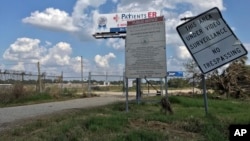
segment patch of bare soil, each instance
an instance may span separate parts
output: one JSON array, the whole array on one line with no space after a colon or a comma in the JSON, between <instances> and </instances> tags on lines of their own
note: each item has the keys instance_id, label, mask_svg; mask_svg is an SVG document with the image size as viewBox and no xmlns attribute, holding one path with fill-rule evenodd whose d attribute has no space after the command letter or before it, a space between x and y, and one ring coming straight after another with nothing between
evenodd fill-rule
<instances>
[{"instance_id":1,"label":"patch of bare soil","mask_svg":"<svg viewBox=\"0 0 250 141\"><path fill-rule=\"evenodd\" d=\"M143 129L148 129L152 130L152 129L156 131L161 132L168 135L169 139L169 140L182 141L187 141L185 140L192 141L201 140L203 137L200 135L196 133L188 132L182 129L174 127L170 124L158 121L146 121L143 119L133 119L129 120L129 122L132 127L136 129L145 128Z\"/></svg>"}]
</instances>

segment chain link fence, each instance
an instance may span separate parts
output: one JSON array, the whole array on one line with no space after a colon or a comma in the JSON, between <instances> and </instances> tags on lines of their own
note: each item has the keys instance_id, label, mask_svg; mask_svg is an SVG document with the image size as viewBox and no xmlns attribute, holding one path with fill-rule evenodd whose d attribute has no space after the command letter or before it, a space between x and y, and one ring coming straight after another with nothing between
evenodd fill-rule
<instances>
[{"instance_id":1,"label":"chain link fence","mask_svg":"<svg viewBox=\"0 0 250 141\"><path fill-rule=\"evenodd\" d=\"M86 76L81 75L72 77L68 76L63 76L63 72L61 75L50 75L45 72L39 75L36 73L32 73L17 71L6 70L2 71L0 69L0 94L11 92L15 84L22 84L26 92L32 93L37 92L42 93L46 92L49 93L70 95L75 94L82 95L82 94L87 96L93 94L98 94L106 95L104 94L117 95L125 95L125 82L123 73L112 73L106 72L102 73L98 72L89 72ZM143 94L153 94L161 92L161 94L164 94L165 86L165 79L141 79L141 89ZM199 91L193 88L191 82L189 88L176 90L170 86L174 86L172 82L168 89L168 93L170 94L187 92L192 93ZM129 82L129 91L135 92L136 88L135 79L131 79ZM184 80L188 78L185 76L177 79L182 79ZM168 78L168 81L174 78L170 77L172 78Z\"/></svg>"}]
</instances>

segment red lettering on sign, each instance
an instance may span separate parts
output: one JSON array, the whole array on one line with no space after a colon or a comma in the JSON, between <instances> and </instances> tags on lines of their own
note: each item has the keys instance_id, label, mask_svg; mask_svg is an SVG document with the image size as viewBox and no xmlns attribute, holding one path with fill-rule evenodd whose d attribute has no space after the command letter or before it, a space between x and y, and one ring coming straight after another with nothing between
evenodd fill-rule
<instances>
[{"instance_id":1,"label":"red lettering on sign","mask_svg":"<svg viewBox=\"0 0 250 141\"><path fill-rule=\"evenodd\" d=\"M156 17L157 13L155 12L148 12L148 18L151 18Z\"/></svg>"},{"instance_id":2,"label":"red lettering on sign","mask_svg":"<svg viewBox=\"0 0 250 141\"><path fill-rule=\"evenodd\" d=\"M117 23L119 19L119 17L116 13L116 16L112 18L116 21Z\"/></svg>"}]
</instances>

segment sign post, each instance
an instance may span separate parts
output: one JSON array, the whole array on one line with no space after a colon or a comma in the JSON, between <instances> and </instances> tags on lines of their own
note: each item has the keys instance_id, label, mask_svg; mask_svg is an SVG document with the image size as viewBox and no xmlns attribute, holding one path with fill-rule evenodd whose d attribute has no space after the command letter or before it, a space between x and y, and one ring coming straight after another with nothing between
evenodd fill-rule
<instances>
[{"instance_id":1,"label":"sign post","mask_svg":"<svg viewBox=\"0 0 250 141\"><path fill-rule=\"evenodd\" d=\"M125 76L128 78L136 78L138 81L141 78L161 78L166 77L166 49L165 26L165 21L163 16L159 17L137 20L127 22L126 36L125 47ZM137 81L138 88L137 91L137 102L140 98L139 82Z\"/></svg>"},{"instance_id":2,"label":"sign post","mask_svg":"<svg viewBox=\"0 0 250 141\"><path fill-rule=\"evenodd\" d=\"M221 66L241 57L247 54L247 50L245 48L236 36L223 18L218 8L215 7L195 17L190 18L190 20L178 26L177 30L180 36L193 58L196 62L200 69L203 74L202 75L203 91L205 112L208 113L207 98L205 80L205 74L211 71L220 67Z\"/></svg>"}]
</instances>

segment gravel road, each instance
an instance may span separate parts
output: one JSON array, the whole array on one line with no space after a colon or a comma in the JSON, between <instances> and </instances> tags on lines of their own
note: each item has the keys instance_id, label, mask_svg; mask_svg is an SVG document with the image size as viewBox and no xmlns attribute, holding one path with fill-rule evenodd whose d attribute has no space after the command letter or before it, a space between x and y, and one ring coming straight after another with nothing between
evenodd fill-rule
<instances>
[{"instance_id":1,"label":"gravel road","mask_svg":"<svg viewBox=\"0 0 250 141\"><path fill-rule=\"evenodd\" d=\"M110 91L108 95L106 92L99 95L102 95L100 97L96 97L79 99L64 101L58 102L54 102L39 104L30 105L13 107L0 108L0 131L7 128L13 123L15 124L15 121L18 121L32 118L33 117L37 117L42 115L46 115L65 110L77 108L82 108L95 107L109 104L118 101L125 101L125 96L121 93L111 92ZM136 94L133 92L129 94L132 98ZM187 91L186 89L185 92ZM168 91L171 92L173 91Z\"/></svg>"},{"instance_id":2,"label":"gravel road","mask_svg":"<svg viewBox=\"0 0 250 141\"><path fill-rule=\"evenodd\" d=\"M39 104L30 105L13 107L1 108L0 109L0 131L8 127L9 124L18 120L32 118L32 117L36 117L40 115L45 115L54 113L60 111L69 109L80 108L84 108L100 106L109 104L118 101L124 100L124 98L120 98L116 96L103 96L99 97L96 97L79 99L69 100L68 101L54 102Z\"/></svg>"}]
</instances>

